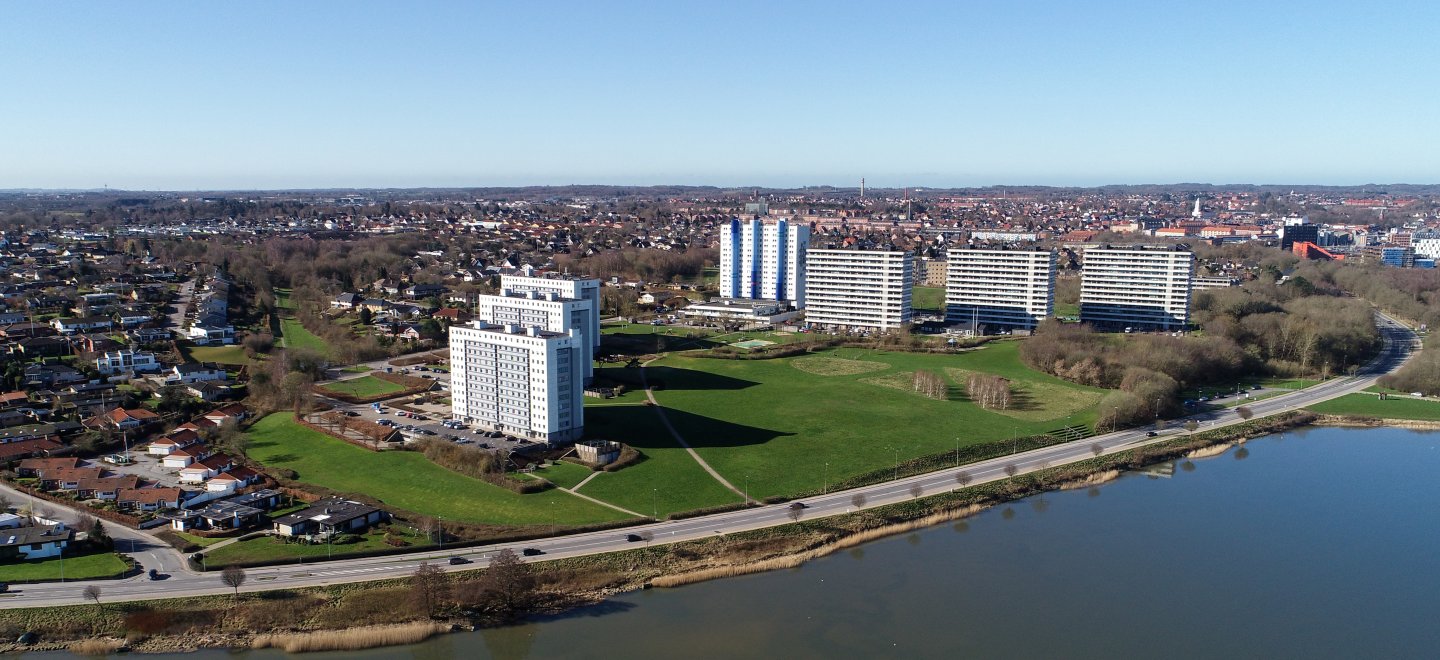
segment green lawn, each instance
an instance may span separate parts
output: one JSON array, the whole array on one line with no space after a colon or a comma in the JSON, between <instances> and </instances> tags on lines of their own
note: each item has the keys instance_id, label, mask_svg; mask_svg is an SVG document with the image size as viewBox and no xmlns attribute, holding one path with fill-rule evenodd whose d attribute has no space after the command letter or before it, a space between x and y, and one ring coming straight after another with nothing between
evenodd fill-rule
<instances>
[{"instance_id":1,"label":"green lawn","mask_svg":"<svg viewBox=\"0 0 1440 660\"><path fill-rule=\"evenodd\" d=\"M343 368L341 371L345 373L354 373L367 374L374 371L371 367L360 365L356 365Z\"/></svg>"},{"instance_id":2,"label":"green lawn","mask_svg":"<svg viewBox=\"0 0 1440 660\"><path fill-rule=\"evenodd\" d=\"M294 305L290 297L292 290L287 288L274 288L276 308L286 310L295 310Z\"/></svg>"},{"instance_id":3,"label":"green lawn","mask_svg":"<svg viewBox=\"0 0 1440 660\"><path fill-rule=\"evenodd\" d=\"M916 311L943 312L945 307L946 288L940 287L927 287L915 286L912 290L912 308Z\"/></svg>"},{"instance_id":4,"label":"green lawn","mask_svg":"<svg viewBox=\"0 0 1440 660\"><path fill-rule=\"evenodd\" d=\"M207 547L225 540L225 538L212 538L199 536L181 532L174 532L178 537L202 547Z\"/></svg>"},{"instance_id":5,"label":"green lawn","mask_svg":"<svg viewBox=\"0 0 1440 660\"><path fill-rule=\"evenodd\" d=\"M102 578L116 576L129 569L129 565L116 553L97 553L93 554L23 562L0 565L0 581L35 580L59 580L62 576L67 580Z\"/></svg>"},{"instance_id":6,"label":"green lawn","mask_svg":"<svg viewBox=\"0 0 1440 660\"><path fill-rule=\"evenodd\" d=\"M218 346L195 346L181 343L180 348L189 361L200 362L212 362L231 365L246 365L249 361L245 355L244 348L238 345Z\"/></svg>"},{"instance_id":7,"label":"green lawn","mask_svg":"<svg viewBox=\"0 0 1440 660\"><path fill-rule=\"evenodd\" d=\"M331 392L346 394L356 397L365 397L402 392L405 388L400 385L379 379L373 376L362 376L362 377L325 384L320 389Z\"/></svg>"},{"instance_id":8,"label":"green lawn","mask_svg":"<svg viewBox=\"0 0 1440 660\"><path fill-rule=\"evenodd\" d=\"M1363 393L1353 393L1308 407L1313 412L1336 415L1360 415L1391 419L1426 420L1440 420L1440 402L1414 398L1407 396L1395 396L1381 401L1377 396Z\"/></svg>"},{"instance_id":9,"label":"green lawn","mask_svg":"<svg viewBox=\"0 0 1440 660\"><path fill-rule=\"evenodd\" d=\"M623 514L556 490L522 496L500 487L459 474L432 463L419 453L403 451L371 452L296 424L291 413L274 413L262 419L250 429L248 456L267 466L288 468L296 471L300 480L343 492L363 493L402 509L455 521L501 524L539 524L553 521L566 525L594 523L624 518Z\"/></svg>"},{"instance_id":10,"label":"green lawn","mask_svg":"<svg viewBox=\"0 0 1440 660\"><path fill-rule=\"evenodd\" d=\"M1054 316L1061 318L1078 318L1080 311L1078 303L1056 303L1054 307Z\"/></svg>"},{"instance_id":11,"label":"green lawn","mask_svg":"<svg viewBox=\"0 0 1440 660\"><path fill-rule=\"evenodd\" d=\"M286 318L280 320L283 347L308 349L323 353L328 352L328 346L323 340L309 331L298 320Z\"/></svg>"},{"instance_id":12,"label":"green lawn","mask_svg":"<svg viewBox=\"0 0 1440 660\"><path fill-rule=\"evenodd\" d=\"M795 367L791 362L811 357L739 361L670 356L647 368L652 383L665 384L655 395L681 433L713 467L736 485L749 474L751 495L760 497L820 488L827 479L832 482L892 464L896 460L953 450L957 443L968 444L1048 431L1071 425L1094 423L1094 404L1104 391L1075 385L1029 369L1018 358L1018 342L1006 341L956 355L934 355L845 348L821 353L822 357L874 362L884 367L866 374L818 376ZM983 372L1010 378L1017 392L1015 408L1001 412L985 411L963 396L964 383L955 379L965 372ZM919 368L950 379L952 400L933 400L890 385L898 384Z\"/></svg>"},{"instance_id":13,"label":"green lawn","mask_svg":"<svg viewBox=\"0 0 1440 660\"><path fill-rule=\"evenodd\" d=\"M553 463L550 467L535 470L532 474L550 481L563 488L572 488L594 473L590 468L574 463L561 461Z\"/></svg>"},{"instance_id":14,"label":"green lawn","mask_svg":"<svg viewBox=\"0 0 1440 660\"><path fill-rule=\"evenodd\" d=\"M647 406L617 406L586 409L586 425L588 436L624 442L645 454L646 459L615 472L600 473L577 492L647 515L657 514L662 517L670 513L738 502L742 499L719 484L681 447L676 443L660 421L654 408ZM743 488L743 474L734 478L736 486Z\"/></svg>"},{"instance_id":15,"label":"green lawn","mask_svg":"<svg viewBox=\"0 0 1440 660\"><path fill-rule=\"evenodd\" d=\"M369 531L357 542L329 546L321 544L286 543L276 537L266 536L226 545L206 554L206 565L212 567L232 563L257 561L296 560L303 558L323 558L332 553L347 553L392 548L384 540L387 528L395 536L399 536L410 544L403 547L420 547L431 545L428 540L408 527L399 525L390 526Z\"/></svg>"}]
</instances>

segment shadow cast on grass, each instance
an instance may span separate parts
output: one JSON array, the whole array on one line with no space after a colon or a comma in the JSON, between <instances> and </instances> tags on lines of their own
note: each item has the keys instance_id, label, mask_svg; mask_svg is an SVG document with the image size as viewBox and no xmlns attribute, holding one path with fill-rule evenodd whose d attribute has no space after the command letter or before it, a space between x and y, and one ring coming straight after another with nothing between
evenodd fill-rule
<instances>
[{"instance_id":1,"label":"shadow cast on grass","mask_svg":"<svg viewBox=\"0 0 1440 660\"><path fill-rule=\"evenodd\" d=\"M665 366L645 367L646 380L651 387L657 390L736 390L748 388L760 384L756 382L703 371Z\"/></svg>"},{"instance_id":2,"label":"shadow cast on grass","mask_svg":"<svg viewBox=\"0 0 1440 660\"><path fill-rule=\"evenodd\" d=\"M647 449L673 449L679 446L659 419L657 410L650 406L618 406L607 408L586 409L586 433L592 437L620 441L643 451ZM775 439L795 435L791 433L738 424L670 408L663 408L664 415L693 448L747 446L764 444Z\"/></svg>"}]
</instances>

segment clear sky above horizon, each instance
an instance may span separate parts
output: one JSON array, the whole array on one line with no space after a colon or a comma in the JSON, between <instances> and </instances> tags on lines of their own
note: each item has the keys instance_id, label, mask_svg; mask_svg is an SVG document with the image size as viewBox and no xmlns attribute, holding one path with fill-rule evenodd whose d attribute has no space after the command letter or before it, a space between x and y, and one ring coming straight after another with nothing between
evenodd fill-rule
<instances>
[{"instance_id":1,"label":"clear sky above horizon","mask_svg":"<svg viewBox=\"0 0 1440 660\"><path fill-rule=\"evenodd\" d=\"M934 187L1003 184L1085 185L1170 182L1347 184L1440 181L1440 7L1433 3L1097 2L672 2L404 2L88 3L4 2L0 14L0 189L34 187L161 189L468 186L592 183L794 186L815 184Z\"/></svg>"}]
</instances>

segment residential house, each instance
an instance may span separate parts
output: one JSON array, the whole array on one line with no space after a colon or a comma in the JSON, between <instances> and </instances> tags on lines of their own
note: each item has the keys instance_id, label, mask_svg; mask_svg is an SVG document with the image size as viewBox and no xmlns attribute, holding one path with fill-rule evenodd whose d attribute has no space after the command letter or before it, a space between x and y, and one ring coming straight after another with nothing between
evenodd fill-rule
<instances>
[{"instance_id":1,"label":"residential house","mask_svg":"<svg viewBox=\"0 0 1440 660\"><path fill-rule=\"evenodd\" d=\"M118 316L120 326L124 328L133 328L148 322L152 319L152 315L141 311L122 311Z\"/></svg>"},{"instance_id":2,"label":"residential house","mask_svg":"<svg viewBox=\"0 0 1440 660\"><path fill-rule=\"evenodd\" d=\"M147 448L146 453L153 456L169 456L177 450L184 449L200 443L202 438L193 430L177 428L164 436L151 442Z\"/></svg>"},{"instance_id":3,"label":"residential house","mask_svg":"<svg viewBox=\"0 0 1440 660\"><path fill-rule=\"evenodd\" d=\"M0 329L0 337L11 339L50 336L57 334L52 324L37 322L15 322Z\"/></svg>"},{"instance_id":4,"label":"residential house","mask_svg":"<svg viewBox=\"0 0 1440 660\"><path fill-rule=\"evenodd\" d=\"M73 539L75 533L63 524L44 526L25 527L0 531L0 560L34 560L60 556Z\"/></svg>"},{"instance_id":5,"label":"residential house","mask_svg":"<svg viewBox=\"0 0 1440 660\"><path fill-rule=\"evenodd\" d=\"M150 511L179 508L184 499L184 491L179 488L153 487L120 489L115 499L117 507L128 510Z\"/></svg>"},{"instance_id":6,"label":"residential house","mask_svg":"<svg viewBox=\"0 0 1440 660\"><path fill-rule=\"evenodd\" d=\"M106 353L96 361L98 371L103 375L109 375L131 373L145 373L156 372L160 370L160 364L152 353L129 350L120 350Z\"/></svg>"},{"instance_id":7,"label":"residential house","mask_svg":"<svg viewBox=\"0 0 1440 660\"><path fill-rule=\"evenodd\" d=\"M360 502L331 497L320 500L305 509L273 520L273 529L276 534L292 537L347 532L358 532L389 519L389 512Z\"/></svg>"},{"instance_id":8,"label":"residential house","mask_svg":"<svg viewBox=\"0 0 1440 660\"><path fill-rule=\"evenodd\" d=\"M78 484L76 490L77 497L81 499L96 499L110 501L116 500L119 491L123 489L133 489L138 487L140 483L139 477L134 475L117 475L81 480Z\"/></svg>"},{"instance_id":9,"label":"residential house","mask_svg":"<svg viewBox=\"0 0 1440 660\"><path fill-rule=\"evenodd\" d=\"M172 338L172 334L170 330L161 328L141 328L130 331L129 336L131 341L137 344L141 344L168 341Z\"/></svg>"},{"instance_id":10,"label":"residential house","mask_svg":"<svg viewBox=\"0 0 1440 660\"><path fill-rule=\"evenodd\" d=\"M47 337L34 337L21 339L12 344L11 352L27 360L38 358L49 358L65 356L71 354L72 348L69 342L57 337L49 336Z\"/></svg>"},{"instance_id":11,"label":"residential house","mask_svg":"<svg viewBox=\"0 0 1440 660\"><path fill-rule=\"evenodd\" d=\"M446 307L436 311L432 316L437 319L446 321L452 324L460 324L468 322L473 316L462 309Z\"/></svg>"},{"instance_id":12,"label":"residential house","mask_svg":"<svg viewBox=\"0 0 1440 660\"><path fill-rule=\"evenodd\" d=\"M80 466L80 458L72 457L38 458L29 458L21 461L17 469L17 475L22 478L43 478L46 473L56 470L74 469Z\"/></svg>"},{"instance_id":13,"label":"residential house","mask_svg":"<svg viewBox=\"0 0 1440 660\"><path fill-rule=\"evenodd\" d=\"M200 484L220 474L230 470L233 466L233 460L227 455L222 453L199 459L179 471L179 480L183 483Z\"/></svg>"},{"instance_id":14,"label":"residential house","mask_svg":"<svg viewBox=\"0 0 1440 660\"><path fill-rule=\"evenodd\" d=\"M142 408L131 409L115 408L109 412L92 418L86 421L87 427L99 429L112 429L122 431L132 431L159 420L159 416L152 411Z\"/></svg>"},{"instance_id":15,"label":"residential house","mask_svg":"<svg viewBox=\"0 0 1440 660\"><path fill-rule=\"evenodd\" d=\"M68 318L58 318L53 321L53 325L59 333L68 335L86 332L103 331L108 331L112 329L113 323L109 317L101 316L89 316L91 317Z\"/></svg>"},{"instance_id":16,"label":"residential house","mask_svg":"<svg viewBox=\"0 0 1440 660\"><path fill-rule=\"evenodd\" d=\"M0 444L0 466L8 466L16 462L39 456L48 456L64 448L64 444L60 442L56 436L47 438L37 438L8 443Z\"/></svg>"},{"instance_id":17,"label":"residential house","mask_svg":"<svg viewBox=\"0 0 1440 660\"><path fill-rule=\"evenodd\" d=\"M225 380L227 375L224 369L213 363L184 363L173 367L170 374L165 379L166 385L177 384L184 384L200 382Z\"/></svg>"},{"instance_id":18,"label":"residential house","mask_svg":"<svg viewBox=\"0 0 1440 660\"><path fill-rule=\"evenodd\" d=\"M202 444L197 444L187 447L174 449L162 458L162 467L179 470L183 470L208 454L208 449Z\"/></svg>"},{"instance_id":19,"label":"residential house","mask_svg":"<svg viewBox=\"0 0 1440 660\"><path fill-rule=\"evenodd\" d=\"M98 353L119 351L125 349L127 345L107 335L98 333L91 333L74 336L71 341L72 349L76 354L91 353Z\"/></svg>"},{"instance_id":20,"label":"residential house","mask_svg":"<svg viewBox=\"0 0 1440 660\"><path fill-rule=\"evenodd\" d=\"M351 309L364 302L364 297L357 293L341 293L332 300L332 309Z\"/></svg>"},{"instance_id":21,"label":"residential house","mask_svg":"<svg viewBox=\"0 0 1440 660\"><path fill-rule=\"evenodd\" d=\"M23 380L23 385L28 390L52 389L66 385L85 382L85 377L72 367L60 364L29 364L24 367Z\"/></svg>"},{"instance_id":22,"label":"residential house","mask_svg":"<svg viewBox=\"0 0 1440 660\"><path fill-rule=\"evenodd\" d=\"M222 425L227 421L234 421L238 423L248 418L249 414L248 410L243 404L237 403L232 403L206 413L203 418L216 424L217 426Z\"/></svg>"},{"instance_id":23,"label":"residential house","mask_svg":"<svg viewBox=\"0 0 1440 660\"><path fill-rule=\"evenodd\" d=\"M196 323L189 328L187 336L197 345L229 345L234 343L235 333L233 326L226 324Z\"/></svg>"},{"instance_id":24,"label":"residential house","mask_svg":"<svg viewBox=\"0 0 1440 660\"><path fill-rule=\"evenodd\" d=\"M449 290L445 286L437 284L415 284L405 289L404 294L408 299L417 300L441 295Z\"/></svg>"},{"instance_id":25,"label":"residential house","mask_svg":"<svg viewBox=\"0 0 1440 660\"><path fill-rule=\"evenodd\" d=\"M104 473L103 468L93 467L75 467L73 468L60 468L46 470L44 474L39 477L39 482L42 490L57 490L74 491L78 489L82 481L101 478Z\"/></svg>"}]
</instances>

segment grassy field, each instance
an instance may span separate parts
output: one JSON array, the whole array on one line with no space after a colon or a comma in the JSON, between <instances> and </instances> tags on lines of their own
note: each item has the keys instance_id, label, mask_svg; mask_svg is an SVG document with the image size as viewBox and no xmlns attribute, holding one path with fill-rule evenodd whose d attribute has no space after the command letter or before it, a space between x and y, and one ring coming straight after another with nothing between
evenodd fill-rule
<instances>
[{"instance_id":1,"label":"grassy field","mask_svg":"<svg viewBox=\"0 0 1440 660\"><path fill-rule=\"evenodd\" d=\"M432 544L422 535L407 526L391 525L386 528L373 529L362 536L358 542L334 545L286 543L276 537L267 536L230 544L206 553L206 565L211 566L220 566L231 563L309 558L323 558L332 553L344 553L393 548L384 541L387 529L395 536L402 538L411 545L404 547L424 547Z\"/></svg>"},{"instance_id":2,"label":"grassy field","mask_svg":"<svg viewBox=\"0 0 1440 660\"><path fill-rule=\"evenodd\" d=\"M1308 407L1313 412L1336 415L1360 415L1391 419L1423 420L1427 421L1440 420L1440 402L1413 398L1406 396L1397 396L1383 400L1374 395L1362 393L1353 393Z\"/></svg>"},{"instance_id":3,"label":"grassy field","mask_svg":"<svg viewBox=\"0 0 1440 660\"><path fill-rule=\"evenodd\" d=\"M212 538L199 536L177 531L175 535L187 541L203 548L220 542L226 540L225 538Z\"/></svg>"},{"instance_id":4,"label":"grassy field","mask_svg":"<svg viewBox=\"0 0 1440 660\"><path fill-rule=\"evenodd\" d=\"M400 385L379 379L373 376L362 376L362 377L330 383L320 386L322 390L358 397L367 397L404 391L404 387Z\"/></svg>"},{"instance_id":5,"label":"grassy field","mask_svg":"<svg viewBox=\"0 0 1440 660\"><path fill-rule=\"evenodd\" d=\"M185 355L188 361L201 362L212 362L230 365L246 365L249 361L245 355L244 348L238 345L220 346L196 346L180 343L180 349Z\"/></svg>"},{"instance_id":6,"label":"grassy field","mask_svg":"<svg viewBox=\"0 0 1440 660\"><path fill-rule=\"evenodd\" d=\"M62 560L57 558L0 565L0 581L61 579L62 575L67 580L102 578L116 576L128 570L129 566L119 555L112 553L97 553L93 554L67 557Z\"/></svg>"},{"instance_id":7,"label":"grassy field","mask_svg":"<svg viewBox=\"0 0 1440 660\"><path fill-rule=\"evenodd\" d=\"M308 349L323 353L328 352L328 347L324 341L305 328L298 320L287 318L280 320L283 347Z\"/></svg>"},{"instance_id":8,"label":"grassy field","mask_svg":"<svg viewBox=\"0 0 1440 660\"><path fill-rule=\"evenodd\" d=\"M736 485L748 474L752 497L794 493L892 464L895 460L952 450L955 446L1053 430L1065 426L1094 423L1094 404L1104 391L1071 384L1027 368L1018 358L1018 342L994 342L981 349L954 355L932 355L845 348L824 352L819 357L875 363L879 367L867 374L816 376L793 365L813 357L742 361L670 356L647 368L652 384L664 385L656 394L682 435L715 468ZM1017 391L1016 404L1010 411L990 412L963 397L964 384L954 377L969 372L996 374L1010 379ZM929 399L906 390L903 382L917 369L925 369L949 379L953 398L943 401Z\"/></svg>"},{"instance_id":9,"label":"grassy field","mask_svg":"<svg viewBox=\"0 0 1440 660\"><path fill-rule=\"evenodd\" d=\"M1056 303L1054 309L1054 316L1062 318L1078 318L1080 311L1078 303Z\"/></svg>"},{"instance_id":10,"label":"grassy field","mask_svg":"<svg viewBox=\"0 0 1440 660\"><path fill-rule=\"evenodd\" d=\"M572 488L593 473L592 469L573 463L561 461L553 463L550 467L535 470L532 474L550 481L563 488Z\"/></svg>"},{"instance_id":11,"label":"grassy field","mask_svg":"<svg viewBox=\"0 0 1440 660\"><path fill-rule=\"evenodd\" d=\"M624 515L557 490L522 496L494 485L458 474L432 463L419 453L400 451L373 453L296 424L291 413L275 413L260 420L250 430L249 457L267 466L294 469L300 480L339 491L364 493L398 508L455 521L502 524L538 524L553 521L566 526L622 519Z\"/></svg>"},{"instance_id":12,"label":"grassy field","mask_svg":"<svg viewBox=\"0 0 1440 660\"><path fill-rule=\"evenodd\" d=\"M276 307L283 310L289 310L293 311L295 307L290 297L292 290L287 288L275 288L274 292Z\"/></svg>"},{"instance_id":13,"label":"grassy field","mask_svg":"<svg viewBox=\"0 0 1440 660\"><path fill-rule=\"evenodd\" d=\"M915 311L942 312L945 306L946 289L942 287L927 287L915 286L912 290L912 307Z\"/></svg>"},{"instance_id":14,"label":"grassy field","mask_svg":"<svg viewBox=\"0 0 1440 660\"><path fill-rule=\"evenodd\" d=\"M676 443L660 421L655 410L647 406L618 406L585 410L588 435L627 443L643 453L646 459L615 472L600 473L577 492L647 515L657 514L662 517L670 513L738 502L742 499L719 484L681 447ZM744 474L733 477L738 487L743 481Z\"/></svg>"}]
</instances>

